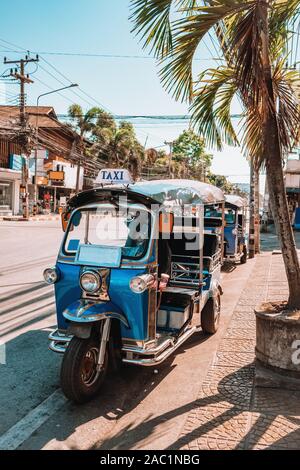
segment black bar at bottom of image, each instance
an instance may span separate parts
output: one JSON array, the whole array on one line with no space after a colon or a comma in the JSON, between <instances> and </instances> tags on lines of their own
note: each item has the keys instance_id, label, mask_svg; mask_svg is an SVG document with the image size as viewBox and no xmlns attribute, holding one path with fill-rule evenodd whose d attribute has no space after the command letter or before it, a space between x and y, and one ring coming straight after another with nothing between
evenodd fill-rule
<instances>
[{"instance_id":1,"label":"black bar at bottom of image","mask_svg":"<svg viewBox=\"0 0 300 470\"><path fill-rule=\"evenodd\" d=\"M243 464L245 461L248 465L255 464L273 463L288 465L290 461L293 464L299 455L297 451L278 451L274 450L262 451L196 451L182 450L178 451L172 450L146 451L128 451L124 450L116 451L113 450L109 451L96 450L88 451L70 450L64 451L15 451L0 451L1 468L6 468L3 464L16 464L19 462L22 467L27 463L33 465L42 463L58 465L69 464L84 465L83 469L88 465L93 466L88 468L99 468L104 465L108 466L132 469L141 467L174 465L175 466L191 466L204 465L210 467L219 467L229 464Z\"/></svg>"}]
</instances>

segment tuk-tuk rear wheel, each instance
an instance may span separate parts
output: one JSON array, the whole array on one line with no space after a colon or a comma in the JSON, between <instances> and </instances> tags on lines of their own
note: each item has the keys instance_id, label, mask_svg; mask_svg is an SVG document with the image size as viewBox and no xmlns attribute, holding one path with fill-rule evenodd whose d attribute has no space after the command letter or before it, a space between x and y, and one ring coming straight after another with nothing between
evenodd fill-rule
<instances>
[{"instance_id":1,"label":"tuk-tuk rear wheel","mask_svg":"<svg viewBox=\"0 0 300 470\"><path fill-rule=\"evenodd\" d=\"M243 254L241 258L240 259L241 264L245 264L247 261L247 257L248 255L246 246L244 246L243 249Z\"/></svg>"},{"instance_id":2,"label":"tuk-tuk rear wheel","mask_svg":"<svg viewBox=\"0 0 300 470\"><path fill-rule=\"evenodd\" d=\"M83 403L88 401L98 394L107 372L108 364L108 354L107 349L105 354L104 363L101 369L97 371L97 362L99 351L100 339L96 337L91 337L87 339L82 339L74 337L69 344L64 355L62 364L60 377L61 381L61 387L66 397L76 403Z\"/></svg>"},{"instance_id":3,"label":"tuk-tuk rear wheel","mask_svg":"<svg viewBox=\"0 0 300 470\"><path fill-rule=\"evenodd\" d=\"M201 312L201 327L203 332L207 334L214 334L217 332L219 325L220 317L221 303L221 299L219 291L218 293L208 300L205 305Z\"/></svg>"}]
</instances>

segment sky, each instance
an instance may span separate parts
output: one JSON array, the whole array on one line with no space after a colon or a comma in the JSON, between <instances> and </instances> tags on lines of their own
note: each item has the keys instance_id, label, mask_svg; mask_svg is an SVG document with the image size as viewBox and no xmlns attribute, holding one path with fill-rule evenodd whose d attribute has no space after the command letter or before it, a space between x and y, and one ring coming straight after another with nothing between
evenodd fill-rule
<instances>
[{"instance_id":1,"label":"sky","mask_svg":"<svg viewBox=\"0 0 300 470\"><path fill-rule=\"evenodd\" d=\"M79 83L80 87L40 98L40 105L53 105L58 114L65 114L69 105L75 102L87 109L96 104L117 115L175 115L188 113L187 105L175 101L163 88L158 77L158 68L154 59L149 56L149 51L144 51L140 42L131 32L132 25L129 20L129 0L54 0L48 1L32 0L1 1L0 36L0 75L5 75L9 72L3 62L5 55L9 60L20 59L29 50L33 57L37 51L40 55L40 63L36 64L28 64L27 69L34 83L26 86L27 104L35 105L39 94L73 83ZM209 148L210 153L214 155L212 169L215 173L227 176L233 182L249 182L249 166L239 148L225 147L221 153ZM187 123L160 123L139 119L135 125L137 135L142 144L147 143L147 147L160 147L167 141L173 140L187 127ZM217 53L209 36L198 50L194 68L197 72L216 65ZM0 103L9 102L16 105L18 85L0 82ZM236 105L232 112L240 112Z\"/></svg>"}]
</instances>

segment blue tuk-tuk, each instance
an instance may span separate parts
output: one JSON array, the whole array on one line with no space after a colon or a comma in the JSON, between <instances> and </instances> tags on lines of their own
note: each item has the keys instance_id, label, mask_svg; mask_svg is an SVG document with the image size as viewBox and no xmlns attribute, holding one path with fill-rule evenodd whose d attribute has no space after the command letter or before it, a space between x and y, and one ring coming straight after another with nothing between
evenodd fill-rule
<instances>
[{"instance_id":1,"label":"blue tuk-tuk","mask_svg":"<svg viewBox=\"0 0 300 470\"><path fill-rule=\"evenodd\" d=\"M223 246L224 196L221 190L211 185L189 180L162 180L123 185L120 175L117 179L118 185L102 185L98 188L80 193L71 199L62 217L65 233L55 267L44 270L44 279L55 287L58 329L50 334L50 350L64 354L61 369L61 387L66 396L74 402L81 403L90 399L98 393L109 366L116 367L122 363L146 366L154 366L163 362L194 333L202 330L208 334L214 334L217 330L220 318L221 295L220 276ZM213 217L205 215L205 210L212 206L219 216Z\"/></svg>"},{"instance_id":2,"label":"blue tuk-tuk","mask_svg":"<svg viewBox=\"0 0 300 470\"><path fill-rule=\"evenodd\" d=\"M224 239L225 246L224 249L224 257L225 261L238 262L239 260L241 264L246 264L248 253L246 241L246 225L247 209L248 205L247 200L237 195L225 195L225 216Z\"/></svg>"}]
</instances>

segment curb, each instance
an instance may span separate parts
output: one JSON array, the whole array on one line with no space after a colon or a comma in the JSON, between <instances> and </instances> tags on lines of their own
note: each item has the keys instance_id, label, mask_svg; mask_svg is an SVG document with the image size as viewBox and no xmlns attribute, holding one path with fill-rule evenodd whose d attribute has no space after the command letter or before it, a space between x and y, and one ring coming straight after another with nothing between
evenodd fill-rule
<instances>
[{"instance_id":1,"label":"curb","mask_svg":"<svg viewBox=\"0 0 300 470\"><path fill-rule=\"evenodd\" d=\"M10 221L19 222L38 221L49 221L60 220L60 216L46 216L36 217L34 216L27 219L25 219L21 217L15 216L16 217L12 216L13 217L0 217L0 221Z\"/></svg>"}]
</instances>

